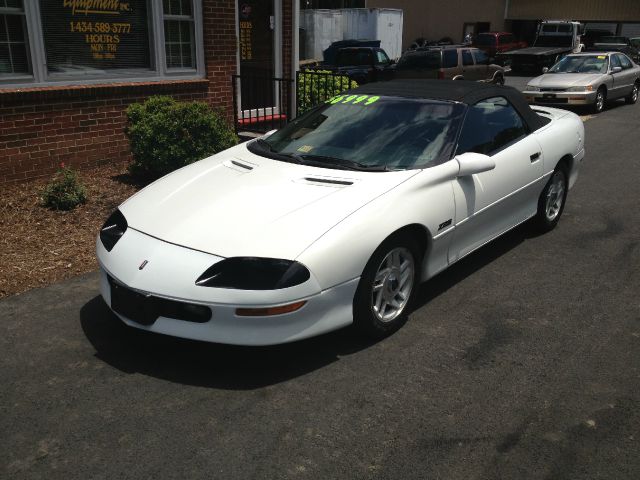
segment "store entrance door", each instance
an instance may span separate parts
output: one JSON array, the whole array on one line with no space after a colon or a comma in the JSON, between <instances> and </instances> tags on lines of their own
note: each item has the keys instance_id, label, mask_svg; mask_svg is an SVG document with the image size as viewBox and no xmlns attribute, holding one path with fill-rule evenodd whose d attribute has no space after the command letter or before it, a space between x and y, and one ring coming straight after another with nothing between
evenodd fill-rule
<instances>
[{"instance_id":1,"label":"store entrance door","mask_svg":"<svg viewBox=\"0 0 640 480\"><path fill-rule=\"evenodd\" d=\"M274 0L238 0L240 63L240 99L238 106L241 111L256 110L256 116L260 116L273 114L273 106L277 104L272 79L274 75L274 38L276 27L274 11Z\"/></svg>"}]
</instances>

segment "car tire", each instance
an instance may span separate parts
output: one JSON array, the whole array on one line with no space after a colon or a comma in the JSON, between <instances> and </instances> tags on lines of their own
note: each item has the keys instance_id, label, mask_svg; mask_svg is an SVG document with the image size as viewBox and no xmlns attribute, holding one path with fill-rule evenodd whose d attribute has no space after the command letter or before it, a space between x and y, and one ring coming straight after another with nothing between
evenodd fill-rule
<instances>
[{"instance_id":1,"label":"car tire","mask_svg":"<svg viewBox=\"0 0 640 480\"><path fill-rule=\"evenodd\" d=\"M597 91L595 100L592 108L595 113L599 113L603 111L605 107L607 94L605 89L601 87Z\"/></svg>"},{"instance_id":2,"label":"car tire","mask_svg":"<svg viewBox=\"0 0 640 480\"><path fill-rule=\"evenodd\" d=\"M393 235L380 245L372 255L364 270L354 296L353 307L354 327L361 334L374 339L382 339L395 332L406 323L410 306L414 297L419 276L419 268L421 264L421 254L417 242L407 235Z\"/></svg>"},{"instance_id":3,"label":"car tire","mask_svg":"<svg viewBox=\"0 0 640 480\"><path fill-rule=\"evenodd\" d=\"M564 166L560 165L554 171L539 197L538 202L537 212L534 218L534 224L540 232L547 232L555 228L563 212L568 191L568 172Z\"/></svg>"},{"instance_id":4,"label":"car tire","mask_svg":"<svg viewBox=\"0 0 640 480\"><path fill-rule=\"evenodd\" d=\"M501 86L505 85L505 79L503 75L499 74L497 74L494 79L494 83Z\"/></svg>"},{"instance_id":5,"label":"car tire","mask_svg":"<svg viewBox=\"0 0 640 480\"><path fill-rule=\"evenodd\" d=\"M640 88L640 82L636 81L634 85L631 93L626 97L625 98L626 103L629 104L634 104L636 103L638 99L638 95Z\"/></svg>"}]
</instances>

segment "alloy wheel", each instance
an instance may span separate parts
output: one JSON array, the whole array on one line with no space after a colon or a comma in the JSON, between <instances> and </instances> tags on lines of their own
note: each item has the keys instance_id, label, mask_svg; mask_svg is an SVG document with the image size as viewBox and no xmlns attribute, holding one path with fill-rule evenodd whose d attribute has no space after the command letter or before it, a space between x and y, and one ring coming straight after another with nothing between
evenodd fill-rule
<instances>
[{"instance_id":1,"label":"alloy wheel","mask_svg":"<svg viewBox=\"0 0 640 480\"><path fill-rule=\"evenodd\" d=\"M605 101L603 92L602 91L598 91L595 102L595 108L596 112L599 112L603 110L604 106L604 101Z\"/></svg>"},{"instance_id":2,"label":"alloy wheel","mask_svg":"<svg viewBox=\"0 0 640 480\"><path fill-rule=\"evenodd\" d=\"M391 250L384 258L378 268L374 278L371 295L371 309L377 319L384 323L390 322L400 316L410 299L414 283L415 269L415 262L414 257L410 250L404 247L398 247Z\"/></svg>"},{"instance_id":3,"label":"alloy wheel","mask_svg":"<svg viewBox=\"0 0 640 480\"><path fill-rule=\"evenodd\" d=\"M565 187L565 183L564 176L562 172L557 171L553 174L546 198L545 207L545 213L548 221L552 222L560 213L564 199Z\"/></svg>"}]
</instances>

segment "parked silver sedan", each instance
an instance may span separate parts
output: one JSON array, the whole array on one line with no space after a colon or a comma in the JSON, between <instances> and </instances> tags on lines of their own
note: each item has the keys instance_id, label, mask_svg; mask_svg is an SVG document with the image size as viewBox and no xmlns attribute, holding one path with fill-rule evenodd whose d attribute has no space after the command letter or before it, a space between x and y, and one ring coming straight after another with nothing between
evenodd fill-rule
<instances>
[{"instance_id":1,"label":"parked silver sedan","mask_svg":"<svg viewBox=\"0 0 640 480\"><path fill-rule=\"evenodd\" d=\"M640 86L640 67L624 54L616 52L586 53L571 54L564 57L542 75L531 80L523 92L526 99L529 103L561 105L590 105L595 113L603 110L608 100L623 98L630 104L636 103Z\"/></svg>"}]
</instances>

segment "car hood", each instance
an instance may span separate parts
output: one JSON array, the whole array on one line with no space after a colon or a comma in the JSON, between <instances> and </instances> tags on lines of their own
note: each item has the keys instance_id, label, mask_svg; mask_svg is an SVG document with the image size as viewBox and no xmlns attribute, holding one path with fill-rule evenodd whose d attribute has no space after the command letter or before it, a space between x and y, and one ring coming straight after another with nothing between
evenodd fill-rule
<instances>
[{"instance_id":1,"label":"car hood","mask_svg":"<svg viewBox=\"0 0 640 480\"><path fill-rule=\"evenodd\" d=\"M289 163L262 157L249 152L243 144L181 169L157 181L139 192L119 207L130 227L159 239L178 245L224 257L241 256L255 256L294 259L323 234L358 209L416 174L417 170L390 172L363 172L320 168Z\"/></svg>"},{"instance_id":2,"label":"car hood","mask_svg":"<svg viewBox=\"0 0 640 480\"><path fill-rule=\"evenodd\" d=\"M595 84L601 80L604 74L598 73L553 73L539 76L528 82L529 85L545 88L545 87L554 88L567 88L573 86L581 86Z\"/></svg>"}]
</instances>

